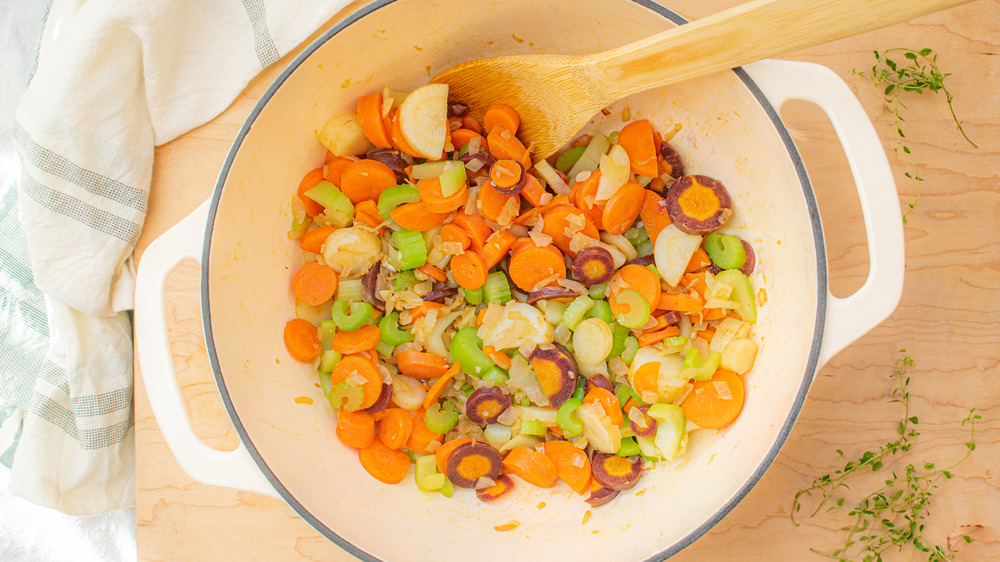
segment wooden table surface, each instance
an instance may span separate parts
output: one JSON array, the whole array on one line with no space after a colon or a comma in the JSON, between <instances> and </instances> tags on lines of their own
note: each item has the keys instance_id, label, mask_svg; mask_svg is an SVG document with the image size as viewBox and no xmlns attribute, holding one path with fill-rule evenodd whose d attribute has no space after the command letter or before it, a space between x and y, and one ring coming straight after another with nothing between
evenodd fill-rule
<instances>
[{"instance_id":1,"label":"wooden table surface","mask_svg":"<svg viewBox=\"0 0 1000 562\"><path fill-rule=\"evenodd\" d=\"M683 560L808 560L811 546L828 552L840 543L844 518L822 514L793 527L788 515L794 493L836 466L836 448L855 455L893 439L901 408L888 402L893 365L903 347L913 359L911 413L920 418L918 446L888 468L899 471L908 462L949 462L962 455L968 432L958 423L973 406L984 416L976 432L977 449L934 494L926 531L927 539L942 545L955 530L969 533L974 542L960 547L959 560L1000 560L1000 355L1000 194L998 178L1000 163L1000 1L980 0L938 14L782 57L827 65L848 83L875 124L892 164L902 207L916 198L916 183L904 176L908 162L891 151L895 141L879 89L851 72L871 67L874 49L930 47L939 53L940 68L952 73L945 83L955 96L955 110L978 149L966 144L954 127L943 96L906 96L905 131L923 177L922 196L905 229L907 270L901 303L889 319L821 367L796 426L781 453L761 481L721 523L674 559ZM144 560L346 560L352 558L311 528L280 500L194 483L180 468L162 438L137 367L135 401L138 540L139 557ZM861 286L869 268L859 204L842 150L822 110L803 102L786 105L783 115L801 151L817 192L827 238L831 286L835 295L844 296ZM231 141L252 107L294 52L260 74L225 112L212 121L157 149L150 209L137 252L208 198ZM194 425L207 444L227 450L239 442L222 406L205 353L198 301L198 267L185 263L172 274L166 299L175 364ZM736 0L677 0L670 5L687 17L698 18L740 3ZM873 489L886 471L858 480L854 492ZM364 3L357 2L318 29L325 29ZM893 552L889 559L911 557Z\"/></svg>"}]
</instances>

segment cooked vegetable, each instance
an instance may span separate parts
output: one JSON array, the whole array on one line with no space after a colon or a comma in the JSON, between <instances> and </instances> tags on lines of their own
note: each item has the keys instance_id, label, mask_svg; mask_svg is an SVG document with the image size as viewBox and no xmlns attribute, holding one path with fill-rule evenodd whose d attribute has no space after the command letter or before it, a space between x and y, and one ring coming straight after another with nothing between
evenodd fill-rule
<instances>
[{"instance_id":1,"label":"cooked vegetable","mask_svg":"<svg viewBox=\"0 0 1000 562\"><path fill-rule=\"evenodd\" d=\"M607 488L601 487L595 490L592 490L590 495L586 501L593 507L598 507L607 504L621 493L616 490L611 490Z\"/></svg>"},{"instance_id":2,"label":"cooked vegetable","mask_svg":"<svg viewBox=\"0 0 1000 562\"><path fill-rule=\"evenodd\" d=\"M358 160L348 165L344 170L341 177L340 189L350 200L355 205L365 200L378 201L381 194L385 189L396 185L396 175L390 167L376 160Z\"/></svg>"},{"instance_id":3,"label":"cooked vegetable","mask_svg":"<svg viewBox=\"0 0 1000 562\"><path fill-rule=\"evenodd\" d=\"M659 151L658 172L661 174L666 174L674 179L678 179L685 175L685 169L679 154L666 142L662 142Z\"/></svg>"},{"instance_id":4,"label":"cooked vegetable","mask_svg":"<svg viewBox=\"0 0 1000 562\"><path fill-rule=\"evenodd\" d=\"M517 112L509 106L502 104L495 104L488 108L483 117L483 126L486 131L490 132L495 128L499 127L507 130L512 134L516 134L520 123L520 118Z\"/></svg>"},{"instance_id":5,"label":"cooked vegetable","mask_svg":"<svg viewBox=\"0 0 1000 562\"><path fill-rule=\"evenodd\" d=\"M423 236L418 232L410 230L399 230L392 233L392 240L398 250L398 255L394 256L396 265L402 269L411 269L422 266L426 263L427 255L427 250Z\"/></svg>"},{"instance_id":6,"label":"cooked vegetable","mask_svg":"<svg viewBox=\"0 0 1000 562\"><path fill-rule=\"evenodd\" d=\"M721 269L741 269L745 263L746 255L744 246L741 240L735 236L726 234L714 233L710 233L705 238L705 251L712 262Z\"/></svg>"},{"instance_id":7,"label":"cooked vegetable","mask_svg":"<svg viewBox=\"0 0 1000 562\"><path fill-rule=\"evenodd\" d=\"M380 330L378 326L369 324L361 327L354 331L340 331L332 337L331 348L339 353L345 355L364 352L374 348L379 342L381 338ZM366 303L353 303L356 304L368 304Z\"/></svg>"},{"instance_id":8,"label":"cooked vegetable","mask_svg":"<svg viewBox=\"0 0 1000 562\"><path fill-rule=\"evenodd\" d=\"M732 287L732 292L728 298L740 305L736 310L743 321L753 324L757 322L757 309L755 296L748 278L740 271L735 269L723 271L715 276L715 281Z\"/></svg>"},{"instance_id":9,"label":"cooked vegetable","mask_svg":"<svg viewBox=\"0 0 1000 562\"><path fill-rule=\"evenodd\" d=\"M592 457L592 471L594 480L606 488L613 490L620 491L634 487L640 478L642 473L643 460L640 456L622 457L598 451Z\"/></svg>"},{"instance_id":10,"label":"cooked vegetable","mask_svg":"<svg viewBox=\"0 0 1000 562\"><path fill-rule=\"evenodd\" d=\"M365 152L373 146L366 137L355 113L343 113L334 116L327 121L317 135L317 140L332 153L337 156L351 156Z\"/></svg>"},{"instance_id":11,"label":"cooked vegetable","mask_svg":"<svg viewBox=\"0 0 1000 562\"><path fill-rule=\"evenodd\" d=\"M561 304L564 302L569 302L579 296L581 296L579 292L561 287L553 287L543 287L530 292L527 297L527 304L535 304L540 301L544 301Z\"/></svg>"},{"instance_id":12,"label":"cooked vegetable","mask_svg":"<svg viewBox=\"0 0 1000 562\"><path fill-rule=\"evenodd\" d=\"M466 374L472 376L481 376L488 369L495 365L482 351L482 340L478 337L476 328L467 326L458 330L452 338L449 352L453 360L461 363L461 370Z\"/></svg>"},{"instance_id":13,"label":"cooked vegetable","mask_svg":"<svg viewBox=\"0 0 1000 562\"><path fill-rule=\"evenodd\" d=\"M697 381L703 381L712 378L719 366L721 359L721 353L713 351L707 356L703 356L697 349L692 348L688 352L684 360L683 368L689 373L691 379Z\"/></svg>"},{"instance_id":14,"label":"cooked vegetable","mask_svg":"<svg viewBox=\"0 0 1000 562\"><path fill-rule=\"evenodd\" d=\"M710 380L695 382L693 388L681 405L685 416L700 427L712 429L719 429L730 425L738 416L742 409L744 398L744 389L742 381L739 376L730 371L719 369Z\"/></svg>"},{"instance_id":15,"label":"cooked vegetable","mask_svg":"<svg viewBox=\"0 0 1000 562\"><path fill-rule=\"evenodd\" d=\"M574 258L577 252L570 248L571 233L578 232L595 240L599 239L599 233L595 225L587 219L583 212L572 206L559 205L543 213L543 227L542 232L552 238L555 245L564 253Z\"/></svg>"},{"instance_id":16,"label":"cooked vegetable","mask_svg":"<svg viewBox=\"0 0 1000 562\"><path fill-rule=\"evenodd\" d=\"M749 277L754 270L756 263L756 257L752 246L746 240L740 240L744 248L745 257L745 261L741 271L744 275Z\"/></svg>"},{"instance_id":17,"label":"cooked vegetable","mask_svg":"<svg viewBox=\"0 0 1000 562\"><path fill-rule=\"evenodd\" d=\"M657 431L658 421L648 414L649 406L635 406L629 413L630 427L632 431L636 436L645 437L654 437Z\"/></svg>"},{"instance_id":18,"label":"cooked vegetable","mask_svg":"<svg viewBox=\"0 0 1000 562\"><path fill-rule=\"evenodd\" d=\"M530 484L543 488L553 487L558 478L558 470L554 462L547 456L533 449L521 446L513 448L503 461L502 466L505 471L518 476Z\"/></svg>"},{"instance_id":19,"label":"cooked vegetable","mask_svg":"<svg viewBox=\"0 0 1000 562\"><path fill-rule=\"evenodd\" d=\"M381 374L373 361L364 355L357 354L345 356L339 361L331 373L331 383L335 386L341 382L346 381L360 386L364 392L364 399L360 408L367 408L375 404L381 394L383 382Z\"/></svg>"},{"instance_id":20,"label":"cooked vegetable","mask_svg":"<svg viewBox=\"0 0 1000 562\"><path fill-rule=\"evenodd\" d=\"M288 322L285 327L283 337L285 345L292 357L301 362L309 362L319 356L322 351L322 346L315 327L306 320L296 318Z\"/></svg>"},{"instance_id":21,"label":"cooked vegetable","mask_svg":"<svg viewBox=\"0 0 1000 562\"><path fill-rule=\"evenodd\" d=\"M336 324L339 330L350 332L356 331L370 322L373 314L373 308L370 304L358 301L349 303L343 300L338 300L333 303L331 310L331 315L332 319Z\"/></svg>"},{"instance_id":22,"label":"cooked vegetable","mask_svg":"<svg viewBox=\"0 0 1000 562\"><path fill-rule=\"evenodd\" d=\"M556 468L558 476L577 493L582 495L590 489L591 483L591 464L584 450L567 441L549 441L544 444L544 455L552 461Z\"/></svg>"},{"instance_id":23,"label":"cooked vegetable","mask_svg":"<svg viewBox=\"0 0 1000 562\"><path fill-rule=\"evenodd\" d=\"M496 423L499 416L511 406L511 396L501 388L496 387L482 387L474 391L468 398L466 404L466 416L473 422L484 425Z\"/></svg>"},{"instance_id":24,"label":"cooked vegetable","mask_svg":"<svg viewBox=\"0 0 1000 562\"><path fill-rule=\"evenodd\" d=\"M557 408L561 406L571 397L576 385L578 368L575 360L566 348L557 343L538 345L532 352L529 357L531 367L538 379L542 389L548 399L551 406Z\"/></svg>"},{"instance_id":25,"label":"cooked vegetable","mask_svg":"<svg viewBox=\"0 0 1000 562\"><path fill-rule=\"evenodd\" d=\"M595 363L606 360L612 348L613 338L612 330L606 321L596 318L589 318L578 324L573 336L573 342L576 358L585 363Z\"/></svg>"},{"instance_id":26,"label":"cooked vegetable","mask_svg":"<svg viewBox=\"0 0 1000 562\"><path fill-rule=\"evenodd\" d=\"M540 284L553 285L560 279L566 279L566 265L563 256L557 248L550 246L538 246L534 244L527 244L513 254L510 259L508 270L511 279L516 286L526 293L539 289Z\"/></svg>"},{"instance_id":27,"label":"cooked vegetable","mask_svg":"<svg viewBox=\"0 0 1000 562\"><path fill-rule=\"evenodd\" d=\"M732 215L731 199L728 192L720 181L701 175L688 175L680 178L669 188L666 198L668 211L673 222L680 230L689 234L704 235L717 229L726 223Z\"/></svg>"},{"instance_id":28,"label":"cooked vegetable","mask_svg":"<svg viewBox=\"0 0 1000 562\"><path fill-rule=\"evenodd\" d=\"M454 428L458 421L459 414L454 402L446 400L439 405L431 404L426 410L424 416L425 426L431 431L437 433L444 434Z\"/></svg>"},{"instance_id":29,"label":"cooked vegetable","mask_svg":"<svg viewBox=\"0 0 1000 562\"><path fill-rule=\"evenodd\" d=\"M654 139L654 133L651 125L647 119L633 121L624 126L619 133L617 142L627 153L631 170L637 175L649 177L657 176L657 154Z\"/></svg>"},{"instance_id":30,"label":"cooked vegetable","mask_svg":"<svg viewBox=\"0 0 1000 562\"><path fill-rule=\"evenodd\" d=\"M448 369L447 360L443 357L436 354L411 350L406 350L396 354L397 365L402 374L416 378L425 379L438 378L444 375Z\"/></svg>"},{"instance_id":31,"label":"cooked vegetable","mask_svg":"<svg viewBox=\"0 0 1000 562\"><path fill-rule=\"evenodd\" d=\"M475 488L480 478L489 478L495 481L499 477L502 467L502 463L499 451L494 447L486 443L475 441L462 443L448 455L445 473L454 486L465 488Z\"/></svg>"},{"instance_id":32,"label":"cooked vegetable","mask_svg":"<svg viewBox=\"0 0 1000 562\"><path fill-rule=\"evenodd\" d=\"M368 407L363 409L364 412L373 414L385 410L389 405L393 396L393 387L391 383L383 383L380 391L375 403Z\"/></svg>"},{"instance_id":33,"label":"cooked vegetable","mask_svg":"<svg viewBox=\"0 0 1000 562\"><path fill-rule=\"evenodd\" d=\"M668 285L676 287L684 274L692 256L701 244L701 237L683 232L672 224L663 228L658 235L654 250L655 263L660 275Z\"/></svg>"},{"instance_id":34,"label":"cooked vegetable","mask_svg":"<svg viewBox=\"0 0 1000 562\"><path fill-rule=\"evenodd\" d=\"M720 366L724 369L729 370L741 375L749 371L752 367L755 361L758 349L756 344L750 338L738 338L730 341L721 353Z\"/></svg>"},{"instance_id":35,"label":"cooked vegetable","mask_svg":"<svg viewBox=\"0 0 1000 562\"><path fill-rule=\"evenodd\" d=\"M400 226L405 229L422 232L434 229L442 224L448 217L448 213L439 213L433 212L423 201L411 202L390 211L390 217Z\"/></svg>"},{"instance_id":36,"label":"cooked vegetable","mask_svg":"<svg viewBox=\"0 0 1000 562\"><path fill-rule=\"evenodd\" d=\"M387 166L393 171L398 181L406 178L406 168L413 164L413 158L393 148L376 148L369 151L364 155L366 159L377 161Z\"/></svg>"},{"instance_id":37,"label":"cooked vegetable","mask_svg":"<svg viewBox=\"0 0 1000 562\"><path fill-rule=\"evenodd\" d=\"M499 159L491 166L489 174L492 186L498 192L503 195L510 196L519 194L524 189L527 179L527 175L523 165L518 160L508 159Z\"/></svg>"},{"instance_id":38,"label":"cooked vegetable","mask_svg":"<svg viewBox=\"0 0 1000 562\"><path fill-rule=\"evenodd\" d=\"M614 261L609 251L603 247L592 246L579 251L573 261L573 278L587 286L599 285L607 282L614 273Z\"/></svg>"},{"instance_id":39,"label":"cooked vegetable","mask_svg":"<svg viewBox=\"0 0 1000 562\"><path fill-rule=\"evenodd\" d=\"M373 415L365 412L349 412L341 408L337 413L336 436L345 444L356 448L363 449L371 445L375 439L375 420Z\"/></svg>"},{"instance_id":40,"label":"cooked vegetable","mask_svg":"<svg viewBox=\"0 0 1000 562\"><path fill-rule=\"evenodd\" d=\"M510 492L514 486L513 480L505 474L501 474L493 479L494 483L484 488L477 488L476 493L479 500L486 502L492 502L502 497Z\"/></svg>"},{"instance_id":41,"label":"cooked vegetable","mask_svg":"<svg viewBox=\"0 0 1000 562\"><path fill-rule=\"evenodd\" d=\"M657 421L657 428L654 443L660 454L667 461L674 461L680 453L684 443L686 424L685 413L681 407L671 404L659 403L649 407L648 415Z\"/></svg>"},{"instance_id":42,"label":"cooked vegetable","mask_svg":"<svg viewBox=\"0 0 1000 562\"><path fill-rule=\"evenodd\" d=\"M330 234L323 247L323 255L325 263L337 273L341 280L348 279L360 279L382 256L382 243L377 235L360 227L349 227L339 229Z\"/></svg>"},{"instance_id":43,"label":"cooked vegetable","mask_svg":"<svg viewBox=\"0 0 1000 562\"><path fill-rule=\"evenodd\" d=\"M627 289L618 293L612 306L613 310L618 309L614 319L623 326L630 328L637 328L642 326L648 321L650 313L650 308L645 298L639 293L631 289Z\"/></svg>"},{"instance_id":44,"label":"cooked vegetable","mask_svg":"<svg viewBox=\"0 0 1000 562\"><path fill-rule=\"evenodd\" d=\"M389 187L383 190L379 196L378 201L378 208L381 215L385 220L390 220L392 211L405 204L419 201L420 197L418 189L414 186L408 183Z\"/></svg>"},{"instance_id":45,"label":"cooked vegetable","mask_svg":"<svg viewBox=\"0 0 1000 562\"><path fill-rule=\"evenodd\" d=\"M361 409L364 401L364 390L359 386L346 381L333 384L327 398L331 405L336 409L342 409L347 412L355 412Z\"/></svg>"},{"instance_id":46,"label":"cooked vegetable","mask_svg":"<svg viewBox=\"0 0 1000 562\"><path fill-rule=\"evenodd\" d=\"M336 292L338 277L336 272L328 266L315 262L309 262L301 267L292 278L292 291L299 300L311 306L318 306L330 300Z\"/></svg>"},{"instance_id":47,"label":"cooked vegetable","mask_svg":"<svg viewBox=\"0 0 1000 562\"><path fill-rule=\"evenodd\" d=\"M369 446L361 449L359 459L362 465L368 473L378 480L387 484L396 484L402 481L408 472L410 465L409 458L407 454L399 450L390 449L380 440L374 440Z\"/></svg>"},{"instance_id":48,"label":"cooked vegetable","mask_svg":"<svg viewBox=\"0 0 1000 562\"><path fill-rule=\"evenodd\" d=\"M447 102L448 84L429 84L411 91L399 107L399 127L405 140L420 156L430 159L439 159L443 155L448 131L447 118L448 106Z\"/></svg>"}]
</instances>

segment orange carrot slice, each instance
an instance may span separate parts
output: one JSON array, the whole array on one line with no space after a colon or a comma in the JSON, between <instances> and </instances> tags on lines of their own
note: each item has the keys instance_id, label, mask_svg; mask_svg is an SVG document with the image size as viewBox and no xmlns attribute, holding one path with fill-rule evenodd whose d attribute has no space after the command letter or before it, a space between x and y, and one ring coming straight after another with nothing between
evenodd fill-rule
<instances>
[{"instance_id":1,"label":"orange carrot slice","mask_svg":"<svg viewBox=\"0 0 1000 562\"><path fill-rule=\"evenodd\" d=\"M657 161L653 130L648 120L644 119L630 122L620 130L617 142L625 151L629 158L631 171L639 175L649 177L657 177Z\"/></svg>"},{"instance_id":2,"label":"orange carrot slice","mask_svg":"<svg viewBox=\"0 0 1000 562\"><path fill-rule=\"evenodd\" d=\"M380 195L385 189L396 185L396 175L387 165L375 160L359 160L350 164L344 169L341 179L340 189L355 205L365 200L377 201Z\"/></svg>"},{"instance_id":3,"label":"orange carrot slice","mask_svg":"<svg viewBox=\"0 0 1000 562\"><path fill-rule=\"evenodd\" d=\"M283 337L285 345L292 357L301 362L310 362L322 353L322 346L318 336L316 327L304 319L297 318L288 322L285 327Z\"/></svg>"},{"instance_id":4,"label":"orange carrot slice","mask_svg":"<svg viewBox=\"0 0 1000 562\"><path fill-rule=\"evenodd\" d=\"M332 298L336 291L338 284L338 275L332 268L315 261L303 265L294 275L291 283L293 292L300 301L311 306L317 306L326 302Z\"/></svg>"}]
</instances>

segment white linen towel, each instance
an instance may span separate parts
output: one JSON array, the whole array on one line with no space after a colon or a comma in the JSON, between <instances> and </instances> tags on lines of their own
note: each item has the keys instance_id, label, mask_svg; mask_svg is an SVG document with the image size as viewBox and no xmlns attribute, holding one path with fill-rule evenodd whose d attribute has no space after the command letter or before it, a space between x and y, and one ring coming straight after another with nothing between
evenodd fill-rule
<instances>
[{"instance_id":1,"label":"white linen towel","mask_svg":"<svg viewBox=\"0 0 1000 562\"><path fill-rule=\"evenodd\" d=\"M127 311L133 307L134 273L130 258L146 215L154 148L211 119L224 110L256 74L288 52L346 5L347 0L150 0L141 2L114 0L54 0L50 13L60 15L59 25L47 25L45 42L16 115L13 133L24 166L17 199L31 271L20 271L44 293L49 344L47 355L0 364L13 370L0 399L14 407L0 410L0 453L14 441L10 490L17 495L71 514L88 515L134 505L133 370L131 328ZM38 321L38 303L32 301L30 314ZM0 268L24 266L12 258Z\"/></svg>"}]
</instances>

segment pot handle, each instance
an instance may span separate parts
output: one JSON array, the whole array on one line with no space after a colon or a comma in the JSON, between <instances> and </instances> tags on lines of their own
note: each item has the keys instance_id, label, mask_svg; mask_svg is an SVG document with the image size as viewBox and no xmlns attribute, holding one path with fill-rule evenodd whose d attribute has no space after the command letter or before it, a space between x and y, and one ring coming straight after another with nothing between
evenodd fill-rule
<instances>
[{"instance_id":1,"label":"pot handle","mask_svg":"<svg viewBox=\"0 0 1000 562\"><path fill-rule=\"evenodd\" d=\"M880 141L862 106L848 86L831 69L812 63L766 60L743 67L777 110L787 101L794 99L812 102L824 110L834 127L850 165L860 200L866 232L870 266L868 277L860 289L847 298L837 298L828 292L826 321L819 361L820 367L839 352L887 318L899 303L903 285L905 251L900 206L891 169Z\"/></svg>"},{"instance_id":2,"label":"pot handle","mask_svg":"<svg viewBox=\"0 0 1000 562\"><path fill-rule=\"evenodd\" d=\"M185 472L195 480L206 484L253 492L280 498L258 467L243 443L231 451L221 451L205 445L194 432L176 377L165 320L164 287L168 275L180 262L190 259L202 264L202 245L210 203L207 201L191 214L151 243L143 255L137 274L134 319L136 353L151 406L168 446Z\"/></svg>"}]
</instances>

